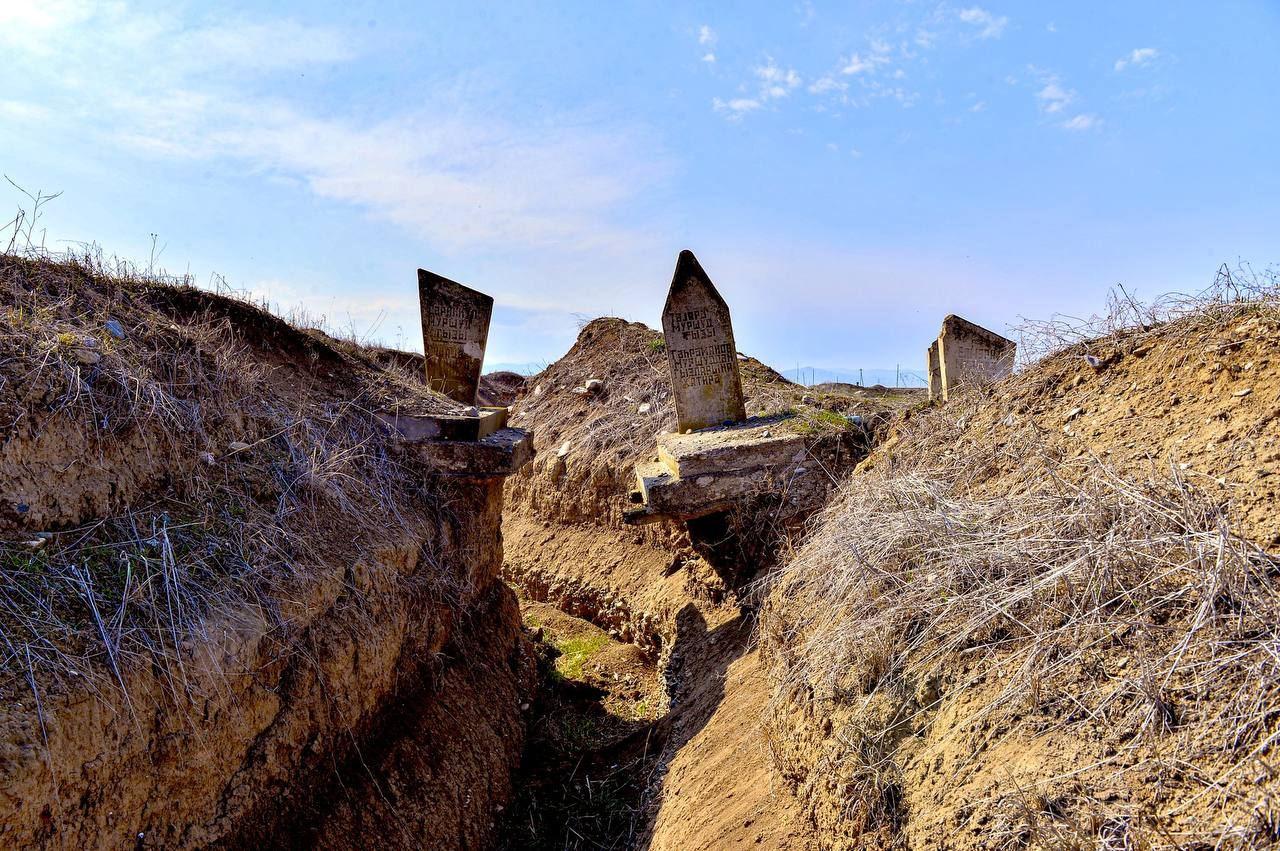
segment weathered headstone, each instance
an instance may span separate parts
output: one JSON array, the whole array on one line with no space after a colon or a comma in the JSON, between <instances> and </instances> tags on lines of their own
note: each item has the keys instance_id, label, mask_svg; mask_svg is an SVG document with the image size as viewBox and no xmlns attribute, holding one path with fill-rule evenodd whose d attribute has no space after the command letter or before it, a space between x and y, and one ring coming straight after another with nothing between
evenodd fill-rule
<instances>
[{"instance_id":1,"label":"weathered headstone","mask_svg":"<svg viewBox=\"0 0 1280 851\"><path fill-rule=\"evenodd\" d=\"M729 309L692 252L685 250L680 253L662 316L662 322L675 400L679 431L703 428L746 419L736 346L733 335Z\"/></svg>"},{"instance_id":2,"label":"weathered headstone","mask_svg":"<svg viewBox=\"0 0 1280 851\"><path fill-rule=\"evenodd\" d=\"M948 315L943 322L941 332L930 352L930 398L936 397L933 375L935 346L938 377L937 385L942 400L946 400L951 392L963 385L996 381L1011 374L1017 345L1011 340L954 315Z\"/></svg>"},{"instance_id":3,"label":"weathered headstone","mask_svg":"<svg viewBox=\"0 0 1280 851\"><path fill-rule=\"evenodd\" d=\"M939 345L936 338L927 351L928 396L931 401L941 396L941 367L939 357Z\"/></svg>"},{"instance_id":4,"label":"weathered headstone","mask_svg":"<svg viewBox=\"0 0 1280 851\"><path fill-rule=\"evenodd\" d=\"M421 317L423 331L426 379L431 388L465 405L475 405L493 305L492 297L420 268L418 272Z\"/></svg>"}]
</instances>

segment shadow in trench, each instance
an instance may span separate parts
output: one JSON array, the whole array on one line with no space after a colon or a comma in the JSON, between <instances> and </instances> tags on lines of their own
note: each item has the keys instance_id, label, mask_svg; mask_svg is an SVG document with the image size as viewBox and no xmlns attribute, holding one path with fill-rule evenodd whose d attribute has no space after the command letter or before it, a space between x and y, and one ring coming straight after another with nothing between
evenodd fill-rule
<instances>
[{"instance_id":1,"label":"shadow in trench","mask_svg":"<svg viewBox=\"0 0 1280 851\"><path fill-rule=\"evenodd\" d=\"M672 696L671 710L657 722L665 746L663 752L668 757L677 752L695 738L711 719L724 698L728 668L747 651L751 633L751 619L742 613L710 631L703 615L693 603L687 603L677 615L673 662L668 674L668 687ZM651 844L651 827L662 804L663 790L660 779L655 779L656 786L648 790L650 800L647 808L648 824L634 847L638 851L647 851Z\"/></svg>"}]
</instances>

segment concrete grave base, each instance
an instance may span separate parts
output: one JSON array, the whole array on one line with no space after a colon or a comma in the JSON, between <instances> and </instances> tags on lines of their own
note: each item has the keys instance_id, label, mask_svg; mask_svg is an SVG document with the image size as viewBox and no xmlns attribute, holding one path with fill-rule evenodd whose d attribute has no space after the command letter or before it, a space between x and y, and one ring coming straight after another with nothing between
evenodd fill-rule
<instances>
[{"instance_id":1,"label":"concrete grave base","mask_svg":"<svg viewBox=\"0 0 1280 851\"><path fill-rule=\"evenodd\" d=\"M447 476L482 479L512 475L534 458L533 434L525 430L506 427L507 408L483 408L478 416L404 416L378 412L377 416L432 468Z\"/></svg>"},{"instance_id":2,"label":"concrete grave base","mask_svg":"<svg viewBox=\"0 0 1280 851\"><path fill-rule=\"evenodd\" d=\"M412 442L437 440L444 441L476 441L495 433L507 425L508 408L503 407L485 407L479 409L479 416L444 415L428 416L415 416L377 411L378 418L407 440Z\"/></svg>"},{"instance_id":3,"label":"concrete grave base","mask_svg":"<svg viewBox=\"0 0 1280 851\"><path fill-rule=\"evenodd\" d=\"M739 500L763 493L777 493L785 496L792 488L807 493L808 477L823 476L822 471L805 465L810 456L804 437L794 434L773 435L775 424L745 424L689 434L665 434L658 437L658 461L638 464L636 468L638 488L632 495L633 500L644 505L623 514L628 523L643 524L665 517L688 520L726 510Z\"/></svg>"}]
</instances>

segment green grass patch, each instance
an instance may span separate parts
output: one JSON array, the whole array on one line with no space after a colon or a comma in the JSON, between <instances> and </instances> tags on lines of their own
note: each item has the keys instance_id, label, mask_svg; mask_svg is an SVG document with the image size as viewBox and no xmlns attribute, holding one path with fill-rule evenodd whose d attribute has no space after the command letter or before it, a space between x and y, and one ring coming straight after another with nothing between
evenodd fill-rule
<instances>
[{"instance_id":1,"label":"green grass patch","mask_svg":"<svg viewBox=\"0 0 1280 851\"><path fill-rule=\"evenodd\" d=\"M582 636L553 641L553 645L560 654L555 661L555 670L566 679L582 680L585 665L593 655L603 649L610 643L610 639L604 635Z\"/></svg>"}]
</instances>

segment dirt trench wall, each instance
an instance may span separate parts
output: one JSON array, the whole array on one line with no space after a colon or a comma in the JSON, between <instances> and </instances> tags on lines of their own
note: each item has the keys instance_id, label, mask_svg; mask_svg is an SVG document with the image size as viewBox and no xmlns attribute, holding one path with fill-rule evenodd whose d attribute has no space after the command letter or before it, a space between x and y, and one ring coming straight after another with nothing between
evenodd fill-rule
<instances>
[{"instance_id":1,"label":"dirt trench wall","mask_svg":"<svg viewBox=\"0 0 1280 851\"><path fill-rule=\"evenodd\" d=\"M29 700L0 718L0 847L30 848L482 847L494 813L510 798L509 777L524 737L520 707L533 683L533 661L519 630L519 616L511 592L501 582L501 484L495 481L457 486L451 510L354 562L325 565L306 585L280 593L235 623L221 623L209 630L219 644L187 657L182 671L125 666L125 692L105 681L43 694L39 707ZM449 575L448 592L435 580L442 570ZM175 686L192 697L172 698Z\"/></svg>"}]
</instances>

